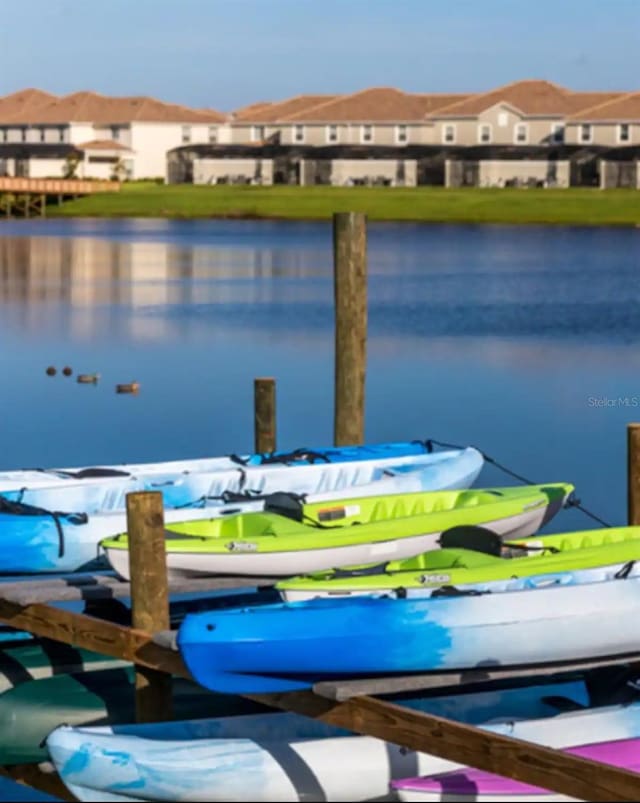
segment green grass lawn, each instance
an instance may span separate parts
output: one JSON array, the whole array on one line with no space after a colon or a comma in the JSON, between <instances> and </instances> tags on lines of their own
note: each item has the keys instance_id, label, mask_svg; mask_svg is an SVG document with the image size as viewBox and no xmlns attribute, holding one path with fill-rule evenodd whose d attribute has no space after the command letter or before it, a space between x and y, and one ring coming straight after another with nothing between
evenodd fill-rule
<instances>
[{"instance_id":1,"label":"green grass lawn","mask_svg":"<svg viewBox=\"0 0 640 803\"><path fill-rule=\"evenodd\" d=\"M640 192L632 190L564 189L447 189L439 187L399 188L365 188L276 186L272 187L229 186L160 185L142 182L125 184L119 193L98 194L66 202L60 207L50 206L47 211L50 216L211 218L218 217L303 219L310 220L328 219L336 211L363 211L372 220L433 222L574 224L579 225L640 225Z\"/></svg>"}]
</instances>

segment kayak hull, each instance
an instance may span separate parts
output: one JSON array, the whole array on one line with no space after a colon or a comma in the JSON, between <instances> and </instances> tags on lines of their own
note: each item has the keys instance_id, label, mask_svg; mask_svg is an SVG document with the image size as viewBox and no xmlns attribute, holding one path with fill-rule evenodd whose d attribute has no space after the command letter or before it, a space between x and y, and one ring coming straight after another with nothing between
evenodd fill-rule
<instances>
[{"instance_id":1,"label":"kayak hull","mask_svg":"<svg viewBox=\"0 0 640 803\"><path fill-rule=\"evenodd\" d=\"M574 586L555 586L501 593L454 592L430 599L357 597L348 599L324 599L186 615L178 634L178 646L193 677L211 690L244 693L297 690L310 687L314 681L324 677L346 677L471 669L479 667L521 667L637 653L636 617L640 614L640 577Z\"/></svg>"},{"instance_id":2,"label":"kayak hull","mask_svg":"<svg viewBox=\"0 0 640 803\"><path fill-rule=\"evenodd\" d=\"M548 485L413 493L343 499L336 503L277 499L264 513L180 523L167 526L165 543L167 567L171 578L224 574L284 577L343 566L356 566L402 559L438 548L441 533L459 525L481 525L500 537L519 538L529 536L554 516L562 507L573 485L559 483ZM129 577L128 534L112 537L101 542L112 567L123 577Z\"/></svg>"},{"instance_id":3,"label":"kayak hull","mask_svg":"<svg viewBox=\"0 0 640 803\"><path fill-rule=\"evenodd\" d=\"M408 767L422 775L449 771L461 765L370 737L341 734L337 729L290 714L271 714L261 718L246 717L146 726L125 726L117 728L57 728L47 739L48 750L64 783L79 800L220 801L346 801L394 799L389 794L389 782L404 777ZM570 745L578 733L600 733L602 738L622 738L640 734L640 712L637 704L518 721L518 714L527 714L515 698L495 696L489 707L477 696L469 695L467 707L453 709L436 699L408 704L413 708L475 724L487 730L555 747ZM503 721L488 723L487 719L498 717Z\"/></svg>"},{"instance_id":4,"label":"kayak hull","mask_svg":"<svg viewBox=\"0 0 640 803\"><path fill-rule=\"evenodd\" d=\"M438 530L406 537L378 542L349 545L339 547L321 546L307 549L301 548L290 551L261 553L242 552L214 553L181 553L173 551L167 553L167 567L169 579L174 579L221 574L235 574L246 576L288 577L295 574L317 571L336 566L360 565L400 559L438 548L438 540L443 531ZM484 525L505 538L517 538L529 536L538 529L545 515L545 510L538 509L497 520L489 521ZM129 579L128 550L105 547L107 558L113 569L120 575Z\"/></svg>"},{"instance_id":5,"label":"kayak hull","mask_svg":"<svg viewBox=\"0 0 640 803\"><path fill-rule=\"evenodd\" d=\"M640 551L640 527L632 526L553 534L526 539L510 540L501 552L483 551L480 547L492 545L480 543L428 552L409 560L388 562L368 569L336 570L281 580L276 587L282 599L291 602L325 596L336 597L392 594L399 590L411 597L430 597L437 588L448 585L461 589L498 590L516 590L536 587L546 584L578 584L613 579L620 571L632 577L640 572L636 561Z\"/></svg>"}]
</instances>

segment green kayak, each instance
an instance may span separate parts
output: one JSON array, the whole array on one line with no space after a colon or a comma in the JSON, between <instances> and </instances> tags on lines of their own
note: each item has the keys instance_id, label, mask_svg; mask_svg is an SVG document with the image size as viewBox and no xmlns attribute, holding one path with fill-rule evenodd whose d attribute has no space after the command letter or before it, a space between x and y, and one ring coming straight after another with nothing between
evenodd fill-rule
<instances>
[{"instance_id":1,"label":"green kayak","mask_svg":"<svg viewBox=\"0 0 640 803\"><path fill-rule=\"evenodd\" d=\"M35 763L48 760L48 755L43 741L51 731L62 723L73 725L114 725L135 722L134 668L129 666L98 671L73 673L27 682L0 695L0 765ZM241 697L213 693L190 681L173 678L173 711L175 719L190 719L260 713L273 710Z\"/></svg>"},{"instance_id":2,"label":"green kayak","mask_svg":"<svg viewBox=\"0 0 640 803\"><path fill-rule=\"evenodd\" d=\"M407 558L437 547L443 531L459 525L483 525L505 538L526 537L534 533L560 510L573 488L571 484L556 484L412 493L307 504L289 494L273 494L265 505L265 511L168 524L166 530L167 568L171 577L223 574L259 576L288 576L335 567L371 564L386 560ZM114 568L121 576L128 577L128 535L123 534L100 542Z\"/></svg>"},{"instance_id":3,"label":"green kayak","mask_svg":"<svg viewBox=\"0 0 640 803\"><path fill-rule=\"evenodd\" d=\"M373 567L336 570L280 581L275 587L287 602L321 596L343 596L392 592L402 589L402 593L413 596L432 595L434 589L445 587L478 586L507 580L514 591L517 587L529 588L552 582L564 583L596 582L622 572L625 577L634 571L634 561L640 559L640 527L634 526L562 533L514 541L502 541L492 533L480 528L459 528L443 535L444 548L430 551L409 559L389 562ZM447 548L448 544L467 543L471 548Z\"/></svg>"}]
</instances>

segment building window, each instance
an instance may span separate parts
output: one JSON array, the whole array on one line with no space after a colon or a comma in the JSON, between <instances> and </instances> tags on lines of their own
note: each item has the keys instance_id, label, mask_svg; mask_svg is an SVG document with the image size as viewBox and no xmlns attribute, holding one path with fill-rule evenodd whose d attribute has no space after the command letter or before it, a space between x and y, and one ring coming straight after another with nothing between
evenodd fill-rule
<instances>
[{"instance_id":1,"label":"building window","mask_svg":"<svg viewBox=\"0 0 640 803\"><path fill-rule=\"evenodd\" d=\"M491 125L487 123L479 125L478 132L478 141L483 144L487 144L491 142L492 134Z\"/></svg>"},{"instance_id":2,"label":"building window","mask_svg":"<svg viewBox=\"0 0 640 803\"><path fill-rule=\"evenodd\" d=\"M443 129L443 142L449 144L455 143L456 139L456 128L455 124L446 124Z\"/></svg>"},{"instance_id":3,"label":"building window","mask_svg":"<svg viewBox=\"0 0 640 803\"><path fill-rule=\"evenodd\" d=\"M191 126L182 126L182 143L187 144L191 142Z\"/></svg>"},{"instance_id":4,"label":"building window","mask_svg":"<svg viewBox=\"0 0 640 803\"><path fill-rule=\"evenodd\" d=\"M334 124L331 124L326 127L326 141L329 143L334 143L338 142L338 126Z\"/></svg>"},{"instance_id":5,"label":"building window","mask_svg":"<svg viewBox=\"0 0 640 803\"><path fill-rule=\"evenodd\" d=\"M27 142L27 135L28 131L27 127L22 127L21 130L21 141L23 142Z\"/></svg>"},{"instance_id":6,"label":"building window","mask_svg":"<svg viewBox=\"0 0 640 803\"><path fill-rule=\"evenodd\" d=\"M94 155L89 155L87 159L88 163L99 164L114 164L118 162L118 157L114 156Z\"/></svg>"},{"instance_id":7,"label":"building window","mask_svg":"<svg viewBox=\"0 0 640 803\"><path fill-rule=\"evenodd\" d=\"M396 126L396 143L399 145L406 145L409 140L409 130L406 125L402 124Z\"/></svg>"},{"instance_id":8,"label":"building window","mask_svg":"<svg viewBox=\"0 0 640 803\"><path fill-rule=\"evenodd\" d=\"M265 138L265 126L253 126L251 136L252 141L263 141Z\"/></svg>"},{"instance_id":9,"label":"building window","mask_svg":"<svg viewBox=\"0 0 640 803\"><path fill-rule=\"evenodd\" d=\"M305 138L305 134L304 125L293 125L293 141L296 143L303 143Z\"/></svg>"},{"instance_id":10,"label":"building window","mask_svg":"<svg viewBox=\"0 0 640 803\"><path fill-rule=\"evenodd\" d=\"M528 141L528 128L526 123L518 123L515 127L515 134L514 139L515 143L520 144L526 144Z\"/></svg>"},{"instance_id":11,"label":"building window","mask_svg":"<svg viewBox=\"0 0 640 803\"><path fill-rule=\"evenodd\" d=\"M506 112L499 112L498 117L498 126L501 127L506 127L508 124L508 113Z\"/></svg>"},{"instance_id":12,"label":"building window","mask_svg":"<svg viewBox=\"0 0 640 803\"><path fill-rule=\"evenodd\" d=\"M218 129L216 125L211 125L208 129L208 135L209 143L213 144L217 143L218 135Z\"/></svg>"},{"instance_id":13,"label":"building window","mask_svg":"<svg viewBox=\"0 0 640 803\"><path fill-rule=\"evenodd\" d=\"M397 144L406 144L408 141L408 130L407 125L401 124L396 126L395 131L395 139Z\"/></svg>"},{"instance_id":14,"label":"building window","mask_svg":"<svg viewBox=\"0 0 640 803\"><path fill-rule=\"evenodd\" d=\"M46 141L46 129L43 127L39 129L39 138L41 143L47 142Z\"/></svg>"},{"instance_id":15,"label":"building window","mask_svg":"<svg viewBox=\"0 0 640 803\"><path fill-rule=\"evenodd\" d=\"M0 137L1 141L6 143L8 140L8 132L6 128L4 128L0 130Z\"/></svg>"},{"instance_id":16,"label":"building window","mask_svg":"<svg viewBox=\"0 0 640 803\"><path fill-rule=\"evenodd\" d=\"M65 128L63 127L59 127L58 130L58 138L61 143L65 142Z\"/></svg>"},{"instance_id":17,"label":"building window","mask_svg":"<svg viewBox=\"0 0 640 803\"><path fill-rule=\"evenodd\" d=\"M373 143L373 126L370 124L366 124L361 126L361 143Z\"/></svg>"},{"instance_id":18,"label":"building window","mask_svg":"<svg viewBox=\"0 0 640 803\"><path fill-rule=\"evenodd\" d=\"M564 142L565 133L564 124L562 123L553 123L551 127L551 142L558 144Z\"/></svg>"},{"instance_id":19,"label":"building window","mask_svg":"<svg viewBox=\"0 0 640 803\"><path fill-rule=\"evenodd\" d=\"M618 143L630 143L630 125L627 123L622 123L618 125Z\"/></svg>"},{"instance_id":20,"label":"building window","mask_svg":"<svg viewBox=\"0 0 640 803\"><path fill-rule=\"evenodd\" d=\"M592 140L592 125L588 123L581 125L579 133L580 139L580 143L590 143Z\"/></svg>"},{"instance_id":21,"label":"building window","mask_svg":"<svg viewBox=\"0 0 640 803\"><path fill-rule=\"evenodd\" d=\"M111 137L114 141L118 141L120 138L120 130L119 126L111 126Z\"/></svg>"}]
</instances>

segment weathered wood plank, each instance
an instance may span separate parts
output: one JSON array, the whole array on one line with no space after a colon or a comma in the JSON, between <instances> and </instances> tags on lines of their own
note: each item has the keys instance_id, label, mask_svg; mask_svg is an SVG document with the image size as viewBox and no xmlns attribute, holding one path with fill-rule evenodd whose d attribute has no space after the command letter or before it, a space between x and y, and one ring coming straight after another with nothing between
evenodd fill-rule
<instances>
[{"instance_id":1,"label":"weathered wood plank","mask_svg":"<svg viewBox=\"0 0 640 803\"><path fill-rule=\"evenodd\" d=\"M333 217L334 262L335 336L335 354L334 445L362 444L364 440L364 418L367 328L367 265L366 218L363 213L336 213Z\"/></svg>"},{"instance_id":2,"label":"weathered wood plank","mask_svg":"<svg viewBox=\"0 0 640 803\"><path fill-rule=\"evenodd\" d=\"M321 719L331 724L398 744L408 748L465 764L587 801L640 801L640 775L525 741L519 740L366 696L338 703L329 701L307 692L248 696L259 702Z\"/></svg>"},{"instance_id":3,"label":"weathered wood plank","mask_svg":"<svg viewBox=\"0 0 640 803\"><path fill-rule=\"evenodd\" d=\"M22 605L57 601L110 599L120 597L128 597L132 594L130 584L113 577L95 577L87 576L83 579L76 578L35 581L27 581L0 583L0 596ZM215 577L194 578L172 581L169 585L170 594L227 590L271 587L281 578L267 577L254 577L219 576Z\"/></svg>"},{"instance_id":4,"label":"weathered wood plank","mask_svg":"<svg viewBox=\"0 0 640 803\"><path fill-rule=\"evenodd\" d=\"M370 678L322 681L313 685L313 693L331 700L341 701L365 695L371 696L424 691L488 682L529 677L542 678L562 673L579 672L606 666L621 665L635 663L640 665L640 652L635 654L608 658L547 664L522 668L509 668L501 669L479 668L458 672L421 674Z\"/></svg>"},{"instance_id":5,"label":"weathered wood plank","mask_svg":"<svg viewBox=\"0 0 640 803\"><path fill-rule=\"evenodd\" d=\"M151 634L140 630L105 621L85 614L75 613L39 603L23 606L0 597L0 621L18 629L26 630L34 634L128 661L183 677L191 678L179 654L155 644Z\"/></svg>"},{"instance_id":6,"label":"weathered wood plank","mask_svg":"<svg viewBox=\"0 0 640 803\"><path fill-rule=\"evenodd\" d=\"M126 497L127 529L129 540L129 562L131 582L132 622L133 627L150 633L169 629L170 625L163 504L162 492L157 491L130 492ZM149 722L166 721L172 719L172 685L171 676L158 670L138 665L135 678L136 718L138 722Z\"/></svg>"}]
</instances>

